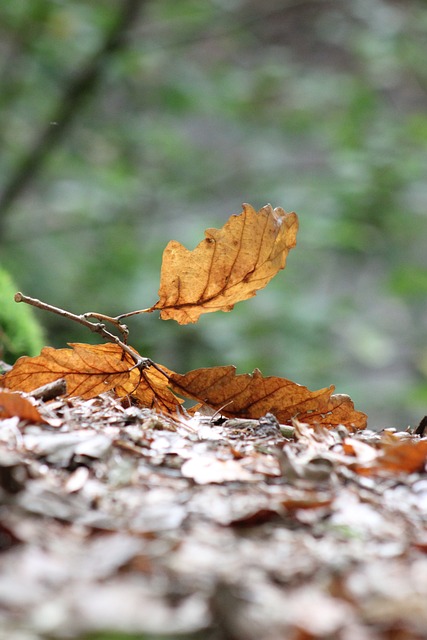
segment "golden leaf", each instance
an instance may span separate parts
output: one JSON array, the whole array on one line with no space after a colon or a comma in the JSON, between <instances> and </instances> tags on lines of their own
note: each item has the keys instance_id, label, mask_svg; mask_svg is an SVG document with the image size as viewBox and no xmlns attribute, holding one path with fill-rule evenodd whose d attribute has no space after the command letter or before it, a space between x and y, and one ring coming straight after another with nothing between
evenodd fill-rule
<instances>
[{"instance_id":1,"label":"golden leaf","mask_svg":"<svg viewBox=\"0 0 427 640\"><path fill-rule=\"evenodd\" d=\"M75 343L70 345L73 349L54 349L46 346L38 357L21 357L10 371L2 377L2 385L9 390L30 391L61 378L66 380L67 396L77 396L88 399L114 389L119 397L131 396L144 407L155 408L161 411L172 412L183 402L168 389L168 369L162 368L164 373L154 367L140 370L134 366L134 362L130 355L124 352L120 346L113 344L92 345Z\"/></svg>"},{"instance_id":2,"label":"golden leaf","mask_svg":"<svg viewBox=\"0 0 427 640\"><path fill-rule=\"evenodd\" d=\"M43 348L40 355L35 357L21 356L9 372L2 377L2 385L9 389L28 392L61 378L66 379L67 395L72 396L78 395L86 399L91 398L110 390L119 385L127 384L132 373L128 370L134 365L132 358L123 352L121 348L114 344L91 345L75 343L70 345L73 349L56 349L49 347Z\"/></svg>"},{"instance_id":3,"label":"golden leaf","mask_svg":"<svg viewBox=\"0 0 427 640\"><path fill-rule=\"evenodd\" d=\"M298 227L298 219L296 213L288 213L280 208L272 209L271 205L267 205L257 212L248 204L244 204L242 214L233 215L221 229L206 229L205 238L192 252L176 241L171 241L164 250L159 291L159 301L147 311L160 310L161 319L174 319L180 324L195 323L201 314L219 310L230 311L235 303L254 296L258 290L264 287L280 269L284 268L289 250L295 246Z\"/></svg>"}]
</instances>

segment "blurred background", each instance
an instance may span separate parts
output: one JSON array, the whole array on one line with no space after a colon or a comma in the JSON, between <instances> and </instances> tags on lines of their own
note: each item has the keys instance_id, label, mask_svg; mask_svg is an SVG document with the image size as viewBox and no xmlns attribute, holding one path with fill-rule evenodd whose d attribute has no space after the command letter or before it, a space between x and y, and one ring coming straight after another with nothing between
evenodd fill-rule
<instances>
[{"instance_id":1,"label":"blurred background","mask_svg":"<svg viewBox=\"0 0 427 640\"><path fill-rule=\"evenodd\" d=\"M289 254L287 268L252 300L239 303L231 313L207 314L195 325L182 327L151 314L130 319L131 343L143 354L179 372L202 366L235 364L241 373L259 367L265 375L281 375L314 389L335 384L338 392L350 394L358 408L368 413L370 427L416 425L427 410L427 8L424 0L151 0L97 0L18 0L0 3L0 261L24 293L77 313L96 311L113 315L152 305L157 299L162 251L170 239L177 239L191 249L202 239L205 227L219 227L247 201L258 209L268 202L300 214L298 246ZM47 343L58 348L72 341L97 341L85 330L50 314L36 312L47 331Z\"/></svg>"}]
</instances>

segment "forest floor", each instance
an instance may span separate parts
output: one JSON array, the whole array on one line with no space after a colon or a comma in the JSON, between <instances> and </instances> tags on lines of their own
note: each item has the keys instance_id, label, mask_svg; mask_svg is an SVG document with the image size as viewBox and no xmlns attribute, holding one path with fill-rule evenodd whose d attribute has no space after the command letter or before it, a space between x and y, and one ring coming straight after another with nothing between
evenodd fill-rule
<instances>
[{"instance_id":1,"label":"forest floor","mask_svg":"<svg viewBox=\"0 0 427 640\"><path fill-rule=\"evenodd\" d=\"M97 639L309 640L313 639L362 640L411 640L427 638L427 438L409 432L361 431L351 434L345 427L312 429L301 423L280 426L271 415L259 420L223 420L217 416L185 415L173 420L146 409L125 406L110 393L91 400L57 398L50 402L36 401L44 423L28 421L13 415L0 420L0 629L9 640L26 640L74 638Z\"/></svg>"}]
</instances>

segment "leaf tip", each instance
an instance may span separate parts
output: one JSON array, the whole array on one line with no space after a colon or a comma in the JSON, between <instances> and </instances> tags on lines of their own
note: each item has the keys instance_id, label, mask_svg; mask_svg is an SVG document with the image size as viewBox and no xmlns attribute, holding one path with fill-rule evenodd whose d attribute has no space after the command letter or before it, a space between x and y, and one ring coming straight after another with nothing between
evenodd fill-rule
<instances>
[{"instance_id":1,"label":"leaf tip","mask_svg":"<svg viewBox=\"0 0 427 640\"><path fill-rule=\"evenodd\" d=\"M247 214L250 213L255 213L255 209L248 203L242 203L242 209L243 213Z\"/></svg>"}]
</instances>

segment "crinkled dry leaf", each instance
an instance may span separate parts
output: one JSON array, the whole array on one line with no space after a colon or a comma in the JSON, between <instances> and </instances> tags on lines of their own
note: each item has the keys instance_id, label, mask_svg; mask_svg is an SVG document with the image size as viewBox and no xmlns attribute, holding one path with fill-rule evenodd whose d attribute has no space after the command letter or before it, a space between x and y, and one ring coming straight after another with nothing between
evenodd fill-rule
<instances>
[{"instance_id":1,"label":"crinkled dry leaf","mask_svg":"<svg viewBox=\"0 0 427 640\"><path fill-rule=\"evenodd\" d=\"M49 347L44 348L39 356L33 357L24 356L18 359L11 371L3 376L2 383L8 389L28 392L60 378L65 378L67 386L67 395L72 396L78 395L85 399L89 399L116 387L128 383L133 374L130 369L134 364L133 360L118 346L114 344L91 345L75 343L70 345L73 349L56 349Z\"/></svg>"},{"instance_id":2,"label":"crinkled dry leaf","mask_svg":"<svg viewBox=\"0 0 427 640\"><path fill-rule=\"evenodd\" d=\"M270 411L283 424L294 418L311 425L324 425L329 427L343 424L351 429L361 429L366 426L367 416L363 413L356 410L349 396L333 395L334 386L312 392L305 387L286 379L278 377L263 377L260 371L256 369L252 374L237 374L234 365L193 370L184 375L173 373L170 377L172 390L199 401L229 417L249 418L258 419Z\"/></svg>"},{"instance_id":3,"label":"crinkled dry leaf","mask_svg":"<svg viewBox=\"0 0 427 640\"><path fill-rule=\"evenodd\" d=\"M36 406L34 406L30 400L15 392L10 392L4 391L0 393L0 419L16 416L23 420L36 423L48 423L40 414Z\"/></svg>"},{"instance_id":4,"label":"crinkled dry leaf","mask_svg":"<svg viewBox=\"0 0 427 640\"><path fill-rule=\"evenodd\" d=\"M85 399L89 399L113 389L120 397L131 395L143 406L157 409L161 411L172 412L183 402L168 389L168 374L173 373L163 367L164 374L154 367L140 371L130 356L124 352L120 346L113 344L92 345L75 343L70 345L72 349L55 349L48 347L44 348L39 356L31 358L27 357L20 358L9 373L2 377L2 385L8 389L28 392L63 377L66 381L68 396L79 396Z\"/></svg>"},{"instance_id":5,"label":"crinkled dry leaf","mask_svg":"<svg viewBox=\"0 0 427 640\"><path fill-rule=\"evenodd\" d=\"M254 296L258 290L264 287L280 269L284 268L289 250L295 246L298 227L298 219L296 214L286 212L281 208L272 209L271 205L267 205L257 212L248 204L244 204L242 214L233 215L221 229L206 229L205 238L192 252L176 241L171 241L164 250L159 291L159 300L149 311L160 310L161 319L173 319L182 324L195 323L201 314L219 310L230 311L235 303Z\"/></svg>"}]
</instances>

